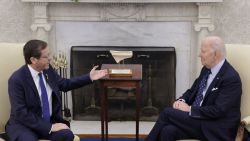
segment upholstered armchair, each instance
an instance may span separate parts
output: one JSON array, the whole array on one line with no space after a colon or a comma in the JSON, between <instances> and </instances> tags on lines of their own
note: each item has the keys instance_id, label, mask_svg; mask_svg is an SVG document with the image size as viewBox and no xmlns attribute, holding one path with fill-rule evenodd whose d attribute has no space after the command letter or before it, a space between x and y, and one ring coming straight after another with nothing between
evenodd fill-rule
<instances>
[{"instance_id":1,"label":"upholstered armchair","mask_svg":"<svg viewBox=\"0 0 250 141\"><path fill-rule=\"evenodd\" d=\"M10 106L8 92L8 79L12 73L16 70L22 65L24 64L24 60L22 52L23 46L25 44L14 44L0 43L0 48L1 52L0 59L0 84L0 133L2 133L5 131L4 127L9 117L10 111ZM80 141L79 137L75 135L75 137L74 141ZM0 138L0 141L6 141L4 140ZM49 141L47 140L38 140L41 141Z\"/></svg>"},{"instance_id":2,"label":"upholstered armchair","mask_svg":"<svg viewBox=\"0 0 250 141\"><path fill-rule=\"evenodd\" d=\"M250 106L249 102L250 96L250 54L249 56L250 50L250 45L231 44L227 44L226 46L227 52L227 57L228 61L232 64L239 73L242 81L242 89L243 91L241 101L241 116L242 118L238 132L238 135L236 141L242 141L242 139L241 134L244 129L244 128L249 131L250 131Z\"/></svg>"},{"instance_id":3,"label":"upholstered armchair","mask_svg":"<svg viewBox=\"0 0 250 141\"><path fill-rule=\"evenodd\" d=\"M242 137L244 128L250 131L250 106L249 102L250 96L250 53L250 45L231 44L227 44L226 46L227 54L227 59L231 64L238 72L241 78L242 82L242 89L243 91L241 101L241 115L242 119L240 124L237 136L236 141L242 141ZM178 140L181 141L199 141L197 140L191 139L189 140Z\"/></svg>"}]
</instances>

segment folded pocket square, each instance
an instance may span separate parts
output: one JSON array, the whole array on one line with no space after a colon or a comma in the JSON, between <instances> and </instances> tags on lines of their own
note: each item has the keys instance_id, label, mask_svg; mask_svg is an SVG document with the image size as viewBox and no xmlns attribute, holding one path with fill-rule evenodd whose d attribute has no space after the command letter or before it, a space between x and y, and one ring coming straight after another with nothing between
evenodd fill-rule
<instances>
[{"instance_id":1,"label":"folded pocket square","mask_svg":"<svg viewBox=\"0 0 250 141\"><path fill-rule=\"evenodd\" d=\"M216 88L212 88L211 92L212 91L214 91L218 89L217 86Z\"/></svg>"}]
</instances>

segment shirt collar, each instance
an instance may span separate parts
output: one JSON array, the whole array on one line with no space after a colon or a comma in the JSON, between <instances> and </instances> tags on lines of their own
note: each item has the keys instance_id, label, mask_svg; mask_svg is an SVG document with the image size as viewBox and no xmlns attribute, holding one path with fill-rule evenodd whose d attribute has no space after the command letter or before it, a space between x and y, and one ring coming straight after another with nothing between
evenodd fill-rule
<instances>
[{"instance_id":1,"label":"shirt collar","mask_svg":"<svg viewBox=\"0 0 250 141\"><path fill-rule=\"evenodd\" d=\"M211 72L214 76L215 75L218 73L225 61L225 59L222 59L220 62L213 67L211 68Z\"/></svg>"},{"instance_id":2,"label":"shirt collar","mask_svg":"<svg viewBox=\"0 0 250 141\"><path fill-rule=\"evenodd\" d=\"M33 78L36 78L40 72L39 72L34 69L29 65L28 66L28 67L30 71ZM41 71L41 73L42 73L42 72Z\"/></svg>"}]
</instances>

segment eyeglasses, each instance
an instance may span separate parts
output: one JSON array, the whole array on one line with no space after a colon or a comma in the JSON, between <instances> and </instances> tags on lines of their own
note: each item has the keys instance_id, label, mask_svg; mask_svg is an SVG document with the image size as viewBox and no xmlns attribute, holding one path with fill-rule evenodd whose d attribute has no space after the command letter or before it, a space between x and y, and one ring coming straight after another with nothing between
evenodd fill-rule
<instances>
[{"instance_id":1,"label":"eyeglasses","mask_svg":"<svg viewBox=\"0 0 250 141\"><path fill-rule=\"evenodd\" d=\"M49 56L42 56L38 59L44 58L42 59L51 59L51 58L50 54Z\"/></svg>"}]
</instances>

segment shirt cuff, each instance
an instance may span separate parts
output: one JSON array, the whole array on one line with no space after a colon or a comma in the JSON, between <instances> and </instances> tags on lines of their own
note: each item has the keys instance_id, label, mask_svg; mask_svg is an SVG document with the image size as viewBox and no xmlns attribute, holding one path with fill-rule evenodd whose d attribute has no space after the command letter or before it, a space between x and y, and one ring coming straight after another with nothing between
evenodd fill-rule
<instances>
[{"instance_id":1,"label":"shirt cuff","mask_svg":"<svg viewBox=\"0 0 250 141\"><path fill-rule=\"evenodd\" d=\"M52 132L53 125L52 125L50 130L49 133L50 135Z\"/></svg>"},{"instance_id":2,"label":"shirt cuff","mask_svg":"<svg viewBox=\"0 0 250 141\"><path fill-rule=\"evenodd\" d=\"M178 101L182 101L182 102L186 103L185 99L178 99Z\"/></svg>"},{"instance_id":3,"label":"shirt cuff","mask_svg":"<svg viewBox=\"0 0 250 141\"><path fill-rule=\"evenodd\" d=\"M192 106L190 106L190 109L189 116L191 116Z\"/></svg>"}]
</instances>

